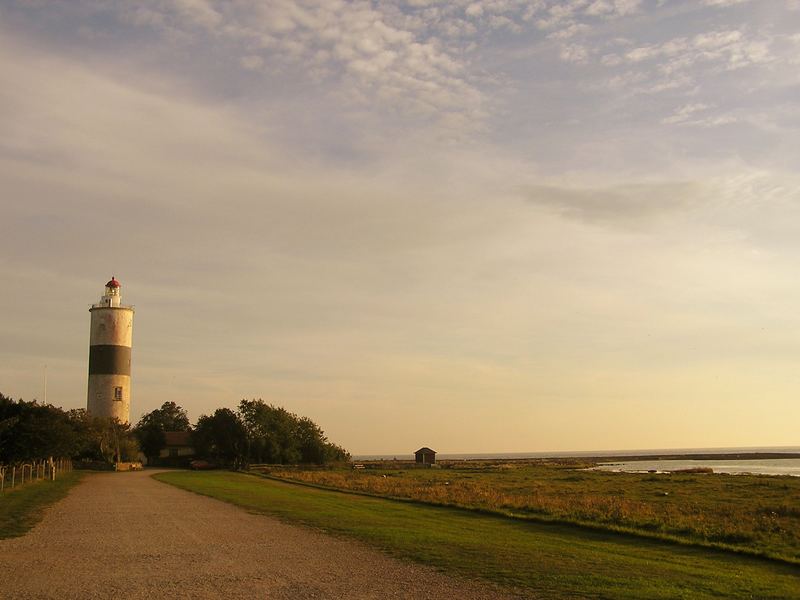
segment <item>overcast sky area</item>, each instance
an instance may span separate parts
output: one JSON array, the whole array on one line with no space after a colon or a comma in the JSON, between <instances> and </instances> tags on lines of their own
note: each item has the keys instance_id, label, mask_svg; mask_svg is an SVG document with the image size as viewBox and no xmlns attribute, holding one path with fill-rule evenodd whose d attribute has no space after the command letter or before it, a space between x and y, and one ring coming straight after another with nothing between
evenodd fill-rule
<instances>
[{"instance_id":1,"label":"overcast sky area","mask_svg":"<svg viewBox=\"0 0 800 600\"><path fill-rule=\"evenodd\" d=\"M131 418L174 400L196 417L258 397L315 420L332 439L355 454L411 453L424 444L444 453L800 445L800 32L800 0L458 0L290 1L145 0L134 2L0 0L0 391L15 398L43 399L43 366L47 365L47 402L66 408L86 407L89 308L113 274L122 282L123 302L135 305Z\"/></svg>"}]
</instances>

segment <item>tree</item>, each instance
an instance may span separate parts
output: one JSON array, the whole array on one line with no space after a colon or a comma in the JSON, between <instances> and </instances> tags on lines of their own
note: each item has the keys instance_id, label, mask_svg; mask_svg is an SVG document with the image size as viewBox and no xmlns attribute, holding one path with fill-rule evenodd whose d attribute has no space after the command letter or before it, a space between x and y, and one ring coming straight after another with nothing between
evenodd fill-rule
<instances>
[{"instance_id":1,"label":"tree","mask_svg":"<svg viewBox=\"0 0 800 600\"><path fill-rule=\"evenodd\" d=\"M36 401L28 402L21 399L17 401L0 394L0 461L5 463L39 459L51 456L71 456L79 449L81 442L80 437L65 411L48 404L40 404Z\"/></svg>"},{"instance_id":2,"label":"tree","mask_svg":"<svg viewBox=\"0 0 800 600\"><path fill-rule=\"evenodd\" d=\"M299 463L322 464L328 462L349 459L349 455L344 449L329 442L320 427L307 417L301 417L283 408L267 404L261 400L243 400L239 403L238 414L247 434L247 453L250 461L259 463L292 464Z\"/></svg>"},{"instance_id":3,"label":"tree","mask_svg":"<svg viewBox=\"0 0 800 600\"><path fill-rule=\"evenodd\" d=\"M156 423L149 423L143 426L137 425L135 430L135 434L143 453L147 458L150 465L154 464L161 451L166 445L166 440L164 432Z\"/></svg>"},{"instance_id":4,"label":"tree","mask_svg":"<svg viewBox=\"0 0 800 600\"><path fill-rule=\"evenodd\" d=\"M341 446L334 443L328 442L325 446L325 462L343 462L350 461L351 455L346 449Z\"/></svg>"},{"instance_id":5,"label":"tree","mask_svg":"<svg viewBox=\"0 0 800 600\"><path fill-rule=\"evenodd\" d=\"M260 400L241 400L238 412L247 432L250 459L255 462L265 462L279 464L297 463L302 459L295 434L297 416L282 408L267 404Z\"/></svg>"},{"instance_id":6,"label":"tree","mask_svg":"<svg viewBox=\"0 0 800 600\"><path fill-rule=\"evenodd\" d=\"M188 431L191 429L190 424L186 410L174 402L169 401L162 404L160 408L154 410L142 416L137 424L137 427L152 424L156 424L164 431Z\"/></svg>"},{"instance_id":7,"label":"tree","mask_svg":"<svg viewBox=\"0 0 800 600\"><path fill-rule=\"evenodd\" d=\"M166 444L164 432L169 431L190 431L191 428L186 410L173 402L165 402L161 407L142 416L134 429L135 434L143 453L147 456L149 464L153 464Z\"/></svg>"},{"instance_id":8,"label":"tree","mask_svg":"<svg viewBox=\"0 0 800 600\"><path fill-rule=\"evenodd\" d=\"M219 408L210 416L203 415L199 418L192 436L194 446L199 455L236 467L246 461L247 435L244 425L238 415L229 408Z\"/></svg>"},{"instance_id":9,"label":"tree","mask_svg":"<svg viewBox=\"0 0 800 600\"><path fill-rule=\"evenodd\" d=\"M66 411L48 404L40 404L36 401L28 402L21 399L16 401L0 393L0 463L7 463L42 459L49 457L75 457L112 462L116 460L136 460L138 452L138 446L130 431L131 426L100 417L90 417L84 409Z\"/></svg>"},{"instance_id":10,"label":"tree","mask_svg":"<svg viewBox=\"0 0 800 600\"><path fill-rule=\"evenodd\" d=\"M79 458L109 462L122 461L133 461L138 459L139 445L136 437L129 424L124 424L115 419L111 419L89 415L85 409L72 409L67 414L77 433L80 444L77 453L73 455Z\"/></svg>"},{"instance_id":11,"label":"tree","mask_svg":"<svg viewBox=\"0 0 800 600\"><path fill-rule=\"evenodd\" d=\"M295 434L301 458L301 462L315 464L324 464L325 460L325 445L327 440L321 428L306 416L298 419L295 425Z\"/></svg>"}]
</instances>

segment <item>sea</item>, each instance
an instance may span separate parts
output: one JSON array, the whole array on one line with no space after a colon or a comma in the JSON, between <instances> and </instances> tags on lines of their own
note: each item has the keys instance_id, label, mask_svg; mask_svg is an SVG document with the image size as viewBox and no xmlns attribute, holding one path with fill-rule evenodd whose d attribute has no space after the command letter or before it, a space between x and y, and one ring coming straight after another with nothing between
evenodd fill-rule
<instances>
[{"instance_id":1,"label":"sea","mask_svg":"<svg viewBox=\"0 0 800 600\"><path fill-rule=\"evenodd\" d=\"M701 459L679 460L648 460L626 461L600 464L592 470L640 473L644 472L665 473L697 468L711 468L716 473L738 475L746 474L755 475L787 475L800 477L800 459L796 458L776 459L765 459L709 460Z\"/></svg>"},{"instance_id":2,"label":"sea","mask_svg":"<svg viewBox=\"0 0 800 600\"><path fill-rule=\"evenodd\" d=\"M712 455L751 454L800 454L800 446L783 446L777 447L683 448L549 452L491 453L445 453L437 454L437 460L506 460L536 458L591 458L614 457L614 461L598 464L597 470L620 472L647 472L664 473L695 468L711 468L716 473L732 474L787 475L800 477L800 458L759 458L715 459ZM393 455L367 455L353 456L354 460L413 460L413 454L397 454ZM656 457L666 455L673 457L684 455L706 455L701 459L685 459L673 458L665 460L649 458L626 461L623 457Z\"/></svg>"}]
</instances>

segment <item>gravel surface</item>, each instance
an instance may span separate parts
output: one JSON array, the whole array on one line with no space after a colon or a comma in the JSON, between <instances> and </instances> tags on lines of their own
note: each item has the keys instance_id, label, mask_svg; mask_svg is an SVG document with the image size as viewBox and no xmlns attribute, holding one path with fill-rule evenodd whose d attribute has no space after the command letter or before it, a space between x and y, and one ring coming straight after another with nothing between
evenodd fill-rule
<instances>
[{"instance_id":1,"label":"gravel surface","mask_svg":"<svg viewBox=\"0 0 800 600\"><path fill-rule=\"evenodd\" d=\"M495 587L446 575L432 569L396 560L358 542L341 539L305 528L289 525L267 516L251 514L235 506L187 492L153 480L148 473L106 473L87 476L67 497L47 510L44 520L24 537L0 541L0 598L242 598L298 599L315 598L381 599L388 598L451 599L511 598Z\"/></svg>"}]
</instances>

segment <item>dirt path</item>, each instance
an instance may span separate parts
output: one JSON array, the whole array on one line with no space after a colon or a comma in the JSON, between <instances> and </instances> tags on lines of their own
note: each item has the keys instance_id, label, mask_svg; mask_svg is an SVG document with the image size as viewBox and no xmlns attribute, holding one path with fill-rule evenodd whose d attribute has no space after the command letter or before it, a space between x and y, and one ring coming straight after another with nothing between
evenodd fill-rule
<instances>
[{"instance_id":1,"label":"dirt path","mask_svg":"<svg viewBox=\"0 0 800 600\"><path fill-rule=\"evenodd\" d=\"M64 499L49 509L43 521L25 537L0 541L0 597L5 598L250 598L290 599L323 598L373 599L398 598L463 600L506 597L494 588L444 575L431 569L398 561L356 542L344 540L254 514L219 501L189 493L151 479L149 473L91 474Z\"/></svg>"}]
</instances>

